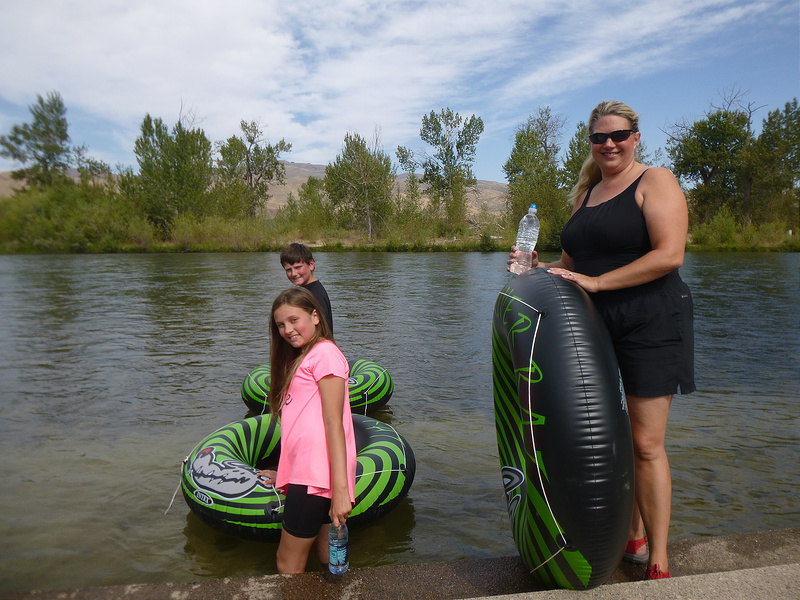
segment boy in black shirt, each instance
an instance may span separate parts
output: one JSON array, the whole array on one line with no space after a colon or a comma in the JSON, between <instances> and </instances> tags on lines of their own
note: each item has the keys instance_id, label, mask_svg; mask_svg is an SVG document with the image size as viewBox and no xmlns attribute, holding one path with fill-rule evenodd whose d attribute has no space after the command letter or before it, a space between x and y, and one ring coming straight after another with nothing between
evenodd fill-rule
<instances>
[{"instance_id":1,"label":"boy in black shirt","mask_svg":"<svg viewBox=\"0 0 800 600\"><path fill-rule=\"evenodd\" d=\"M333 322L331 304L327 293L323 285L314 275L315 264L311 250L306 245L299 243L291 243L280 253L280 260L288 278L293 284L304 287L313 294L323 309L324 316L333 334Z\"/></svg>"}]
</instances>

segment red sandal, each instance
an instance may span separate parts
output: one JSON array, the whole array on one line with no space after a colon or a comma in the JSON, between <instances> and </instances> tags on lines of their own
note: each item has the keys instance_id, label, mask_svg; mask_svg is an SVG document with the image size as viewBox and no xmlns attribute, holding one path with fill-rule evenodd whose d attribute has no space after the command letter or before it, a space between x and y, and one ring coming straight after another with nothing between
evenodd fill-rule
<instances>
[{"instance_id":1,"label":"red sandal","mask_svg":"<svg viewBox=\"0 0 800 600\"><path fill-rule=\"evenodd\" d=\"M645 573L644 580L654 580L659 579L670 578L670 571L662 571L659 565L657 564L652 566L648 566Z\"/></svg>"},{"instance_id":2,"label":"red sandal","mask_svg":"<svg viewBox=\"0 0 800 600\"><path fill-rule=\"evenodd\" d=\"M628 562L635 564L646 564L649 559L649 552L647 549L647 537L636 540L628 540L623 559ZM646 547L644 553L639 553L639 551L642 547Z\"/></svg>"}]
</instances>

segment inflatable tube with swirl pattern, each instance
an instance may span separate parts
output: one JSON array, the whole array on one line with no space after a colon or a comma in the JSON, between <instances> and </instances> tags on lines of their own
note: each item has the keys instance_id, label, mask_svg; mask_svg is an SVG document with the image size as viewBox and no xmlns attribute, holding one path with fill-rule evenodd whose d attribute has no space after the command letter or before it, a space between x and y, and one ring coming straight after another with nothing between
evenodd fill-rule
<instances>
[{"instance_id":1,"label":"inflatable tube with swirl pattern","mask_svg":"<svg viewBox=\"0 0 800 600\"><path fill-rule=\"evenodd\" d=\"M276 466L280 452L280 426L268 415L260 415L232 423L210 434L196 446L183 465L181 487L188 506L201 520L220 530L245 539L276 541L280 538L284 496L271 485L267 485L257 475L259 469ZM416 466L414 454L406 440L389 425L363 415L353 415L357 454L356 503L347 524L355 528L372 523L395 507L407 494L413 482Z\"/></svg>"},{"instance_id":2,"label":"inflatable tube with swirl pattern","mask_svg":"<svg viewBox=\"0 0 800 600\"><path fill-rule=\"evenodd\" d=\"M387 370L374 362L362 359L348 361L350 368L350 375L348 383L351 411L358 414L368 414L385 405L394 393L393 381ZM270 365L266 364L254 368L245 378L241 387L242 398L247 407L255 414L263 414L268 412L267 400L270 389Z\"/></svg>"},{"instance_id":3,"label":"inflatable tube with swirl pattern","mask_svg":"<svg viewBox=\"0 0 800 600\"><path fill-rule=\"evenodd\" d=\"M535 269L512 279L499 295L494 308L492 339L493 387L496 426L501 468L514 540L524 563L544 585L586 590L604 583L615 572L624 551L633 508L633 453L630 426L616 359L608 332L586 293L579 286L539 269Z\"/></svg>"}]
</instances>

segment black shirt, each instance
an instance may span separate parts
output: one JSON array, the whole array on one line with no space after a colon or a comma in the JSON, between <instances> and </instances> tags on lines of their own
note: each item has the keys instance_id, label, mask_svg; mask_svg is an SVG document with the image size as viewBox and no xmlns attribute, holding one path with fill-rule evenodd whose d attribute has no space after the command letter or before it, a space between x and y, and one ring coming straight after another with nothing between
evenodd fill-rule
<instances>
[{"instance_id":1,"label":"black shirt","mask_svg":"<svg viewBox=\"0 0 800 600\"><path fill-rule=\"evenodd\" d=\"M302 286L313 294L321 306L323 312L322 316L326 319L332 334L333 334L333 321L331 305L328 295L324 287L320 281L318 280Z\"/></svg>"}]
</instances>

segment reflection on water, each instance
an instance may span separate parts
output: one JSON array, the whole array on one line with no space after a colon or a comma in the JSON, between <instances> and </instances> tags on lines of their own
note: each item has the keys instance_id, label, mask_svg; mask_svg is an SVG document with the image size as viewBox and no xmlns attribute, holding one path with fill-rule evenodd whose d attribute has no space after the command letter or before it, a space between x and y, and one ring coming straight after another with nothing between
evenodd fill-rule
<instances>
[{"instance_id":1,"label":"reflection on water","mask_svg":"<svg viewBox=\"0 0 800 600\"><path fill-rule=\"evenodd\" d=\"M179 494L168 513L164 513L179 482L181 461L206 434L247 413L238 391L245 374L267 360L267 316L273 297L288 284L275 253L117 256L0 256L0 450L3 454L0 591L188 580L275 572L275 544L249 542L216 532L194 517ZM504 254L415 254L343 253L317 255L317 273L331 296L337 341L348 357L373 359L394 376L395 396L377 416L395 426L411 444L417 459L417 474L408 498L386 518L351 535L351 564L356 567L516 554L507 518L497 456L491 393L490 334L493 302L507 279ZM798 290L800 267L799 255L733 254L691 254L681 272L695 295L698 392L675 398L667 437L674 480L672 538L798 526L798 401L800 361Z\"/></svg>"}]
</instances>

